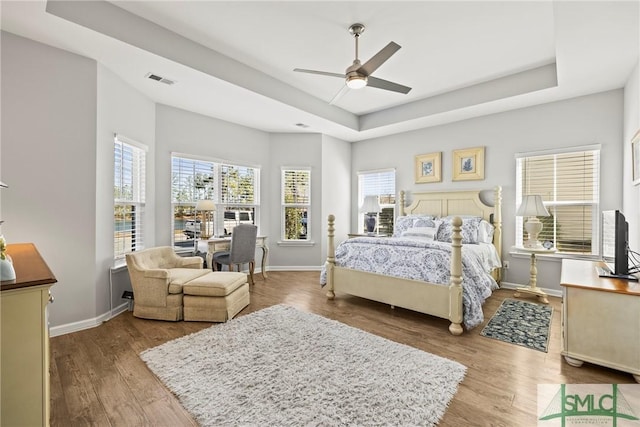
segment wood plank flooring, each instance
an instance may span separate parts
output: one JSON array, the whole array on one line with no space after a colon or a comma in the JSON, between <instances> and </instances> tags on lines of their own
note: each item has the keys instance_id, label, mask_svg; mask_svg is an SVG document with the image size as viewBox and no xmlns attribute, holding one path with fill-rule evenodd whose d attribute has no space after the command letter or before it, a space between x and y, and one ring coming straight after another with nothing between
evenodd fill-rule
<instances>
[{"instance_id":1,"label":"wood plank flooring","mask_svg":"<svg viewBox=\"0 0 640 427\"><path fill-rule=\"evenodd\" d=\"M319 272L270 272L268 281L257 280L251 288L251 303L239 316L273 305L283 303L336 320L372 333L461 363L468 367L467 373L439 426L536 426L537 385L568 383L634 383L632 375L585 363L581 368L570 367L561 359L560 350L561 301L557 298L550 298L554 311L548 354L480 336L483 325L454 338L448 331L448 321L350 296L340 295L333 301L328 301L319 287ZM141 351L213 325L200 322L166 322L138 319L127 311L96 328L51 338L51 426L193 426L198 425L176 399L148 369L138 356ZM513 291L499 289L484 305L485 325L505 298L512 297Z\"/></svg>"}]
</instances>

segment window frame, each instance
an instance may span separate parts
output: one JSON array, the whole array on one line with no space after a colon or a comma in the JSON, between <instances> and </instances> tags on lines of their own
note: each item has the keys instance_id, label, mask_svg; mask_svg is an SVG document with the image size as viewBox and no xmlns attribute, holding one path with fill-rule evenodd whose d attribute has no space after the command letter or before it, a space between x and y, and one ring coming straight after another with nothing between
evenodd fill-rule
<instances>
[{"instance_id":1,"label":"window frame","mask_svg":"<svg viewBox=\"0 0 640 427\"><path fill-rule=\"evenodd\" d=\"M146 196L146 156L148 152L148 146L123 135L114 133L114 156L113 160L114 188L113 210L114 216L113 227L113 252L114 262L121 262L127 254L144 249L144 240ZM126 208L130 206L130 212L133 212L134 218L131 224L131 244L127 246L125 237L118 237L117 233L128 230L118 230L116 217L121 214L118 207ZM131 197L120 197L123 193L125 169L131 170ZM123 154L126 148L131 150L132 159L129 165L125 166ZM116 153L120 145L120 156Z\"/></svg>"},{"instance_id":2,"label":"window frame","mask_svg":"<svg viewBox=\"0 0 640 427\"><path fill-rule=\"evenodd\" d=\"M259 227L260 209L260 176L261 170L260 166L239 163L218 159L176 152L172 152L170 157L171 167L171 226L172 242L174 246L181 242L198 241L198 235L179 240L176 239L176 212L181 207L187 210L184 221L200 220L198 213L195 209L197 201L203 198L210 199L215 203L216 209L213 215L213 237L228 236L232 230L225 230L225 211L251 211L250 222ZM231 200L227 197L228 191L223 190L223 184L228 186L228 181L222 178L227 168L240 169L247 169L252 172L252 200L248 203L243 203L236 200ZM190 190L180 189L181 185L189 187L189 183L176 185L176 179L180 179L182 175L182 162L188 163L193 162L193 172L184 172L185 177L194 176L201 171L206 171L210 175L205 177L206 182L204 186L198 186L192 184L191 193L183 201L175 197L176 192L183 193ZM176 173L176 162L178 162L178 170Z\"/></svg>"},{"instance_id":3,"label":"window frame","mask_svg":"<svg viewBox=\"0 0 640 427\"><path fill-rule=\"evenodd\" d=\"M364 218L365 212L359 212L359 208L363 204L365 196L370 195L379 195L381 213L383 209L392 209L392 215L389 225L390 229L384 231L391 236L394 227L396 214L397 193L396 182L396 168L381 169L361 171L357 173L358 178L358 212L357 219L358 229L355 233L366 233L366 228ZM381 193L382 185L371 183L370 185L378 187L378 192L373 192L365 190L367 183L363 182L369 177L373 177L376 175L387 174L393 173L393 193ZM380 196L394 197L392 203L383 203L384 200ZM381 221L379 212L376 217L376 229L378 231Z\"/></svg>"},{"instance_id":4,"label":"window frame","mask_svg":"<svg viewBox=\"0 0 640 427\"><path fill-rule=\"evenodd\" d=\"M281 204L281 214L280 241L288 244L303 243L311 242L312 235L310 226L312 223L312 216L311 212L312 206L312 194L311 190L312 180L312 168L308 166L283 166L281 169L281 184L280 188ZM288 172L302 172L307 173L308 179L306 184L307 188L306 203L287 203L285 200L285 187L286 181L285 177ZM286 220L286 212L288 208L299 209L306 209L306 230L305 238L292 239L287 237Z\"/></svg>"},{"instance_id":5,"label":"window frame","mask_svg":"<svg viewBox=\"0 0 640 427\"><path fill-rule=\"evenodd\" d=\"M553 157L553 178L552 201L543 195L543 204L553 217L554 225L554 247L556 245L558 225L553 213L557 208L569 207L591 206L591 228L590 253L585 252L556 249L555 256L562 257L571 257L593 259L599 259L601 254L600 233L601 202L600 198L601 158L601 145L597 144L580 146L515 154L516 166L516 190L515 205L516 212L520 205L524 194L525 178L522 165L525 160L537 157ZM593 199L578 198L570 201L558 200L558 194L560 190L557 168L558 164L557 156L572 154L577 155L590 152L594 153L595 159L591 173L592 182L591 191L593 195ZM524 225L526 218L516 216L515 229L515 242L517 247L522 247L524 236Z\"/></svg>"}]
</instances>

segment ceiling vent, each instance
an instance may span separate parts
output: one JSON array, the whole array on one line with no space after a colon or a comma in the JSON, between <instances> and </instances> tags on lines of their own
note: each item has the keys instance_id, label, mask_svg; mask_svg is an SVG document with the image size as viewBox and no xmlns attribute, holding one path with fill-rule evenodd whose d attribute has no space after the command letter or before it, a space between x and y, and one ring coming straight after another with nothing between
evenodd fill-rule
<instances>
[{"instance_id":1,"label":"ceiling vent","mask_svg":"<svg viewBox=\"0 0 640 427\"><path fill-rule=\"evenodd\" d=\"M175 81L158 75L153 73L146 73L145 77L168 85L172 85L176 82Z\"/></svg>"}]
</instances>

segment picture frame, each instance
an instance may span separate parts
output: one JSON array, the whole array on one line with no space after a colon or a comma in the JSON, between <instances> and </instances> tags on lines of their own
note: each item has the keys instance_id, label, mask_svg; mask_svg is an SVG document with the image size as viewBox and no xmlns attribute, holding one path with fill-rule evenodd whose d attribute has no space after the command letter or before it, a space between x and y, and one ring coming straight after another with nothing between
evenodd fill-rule
<instances>
[{"instance_id":1,"label":"picture frame","mask_svg":"<svg viewBox=\"0 0 640 427\"><path fill-rule=\"evenodd\" d=\"M632 182L634 186L640 185L640 130L638 130L631 140L632 162Z\"/></svg>"},{"instance_id":2,"label":"picture frame","mask_svg":"<svg viewBox=\"0 0 640 427\"><path fill-rule=\"evenodd\" d=\"M439 182L442 180L441 173L441 152L435 152L433 153L417 155L415 157L415 183L426 183Z\"/></svg>"},{"instance_id":3,"label":"picture frame","mask_svg":"<svg viewBox=\"0 0 640 427\"><path fill-rule=\"evenodd\" d=\"M484 170L485 148L483 145L482 147L478 147L455 150L453 152L453 174L452 181L478 180L484 180Z\"/></svg>"}]
</instances>

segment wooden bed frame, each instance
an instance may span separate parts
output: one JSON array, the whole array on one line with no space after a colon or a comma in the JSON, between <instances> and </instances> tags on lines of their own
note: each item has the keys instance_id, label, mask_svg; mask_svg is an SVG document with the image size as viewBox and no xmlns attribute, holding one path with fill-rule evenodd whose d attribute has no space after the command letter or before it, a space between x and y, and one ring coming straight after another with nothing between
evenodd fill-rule
<instances>
[{"instance_id":1,"label":"wooden bed frame","mask_svg":"<svg viewBox=\"0 0 640 427\"><path fill-rule=\"evenodd\" d=\"M463 333L462 278L461 236L460 227L463 221L458 217L454 218L453 225L451 267L451 277L449 286L408 279L404 279L335 266L334 222L336 218L332 215L328 216L328 254L326 263L327 297L333 300L336 291L404 308L450 320L449 330L455 336ZM495 187L494 192L494 206L488 206L480 200L480 191L413 193L413 202L405 209L404 190L400 194L400 215L428 214L440 217L451 215L469 215L480 216L494 225L495 229L493 243L501 260L501 200L501 187ZM495 269L492 275L499 283L500 277L500 269Z\"/></svg>"}]
</instances>

